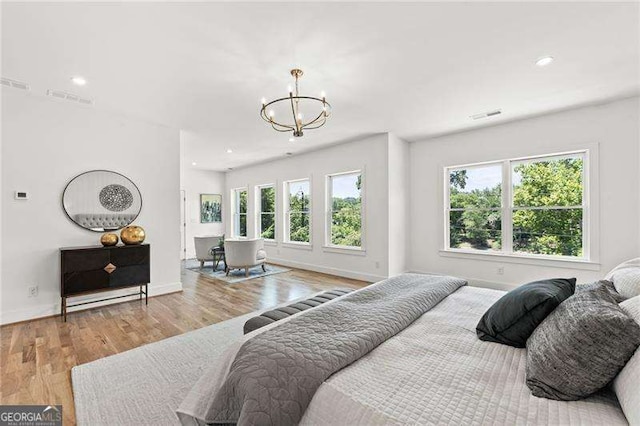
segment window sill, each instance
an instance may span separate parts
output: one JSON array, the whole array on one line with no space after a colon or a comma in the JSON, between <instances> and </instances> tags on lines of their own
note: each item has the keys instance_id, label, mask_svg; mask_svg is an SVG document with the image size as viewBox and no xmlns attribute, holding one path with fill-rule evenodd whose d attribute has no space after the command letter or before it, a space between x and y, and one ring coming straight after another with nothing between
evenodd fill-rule
<instances>
[{"instance_id":1,"label":"window sill","mask_svg":"<svg viewBox=\"0 0 640 426\"><path fill-rule=\"evenodd\" d=\"M477 252L464 250L448 249L441 249L438 254L443 257L447 257L485 261L544 266L549 267L577 269L586 270L599 271L601 266L600 263L584 260L556 257L547 257L532 255L523 255L499 253Z\"/></svg>"},{"instance_id":2,"label":"window sill","mask_svg":"<svg viewBox=\"0 0 640 426\"><path fill-rule=\"evenodd\" d=\"M366 256L366 250L362 248L357 247L339 246L327 245L323 245L323 251L325 252L345 254L351 255L362 256Z\"/></svg>"},{"instance_id":3,"label":"window sill","mask_svg":"<svg viewBox=\"0 0 640 426\"><path fill-rule=\"evenodd\" d=\"M278 246L278 244L276 240L263 239L264 241L264 245L267 246Z\"/></svg>"},{"instance_id":4,"label":"window sill","mask_svg":"<svg viewBox=\"0 0 640 426\"><path fill-rule=\"evenodd\" d=\"M311 243L297 242L283 242L281 247L308 250L313 250L313 247Z\"/></svg>"}]
</instances>

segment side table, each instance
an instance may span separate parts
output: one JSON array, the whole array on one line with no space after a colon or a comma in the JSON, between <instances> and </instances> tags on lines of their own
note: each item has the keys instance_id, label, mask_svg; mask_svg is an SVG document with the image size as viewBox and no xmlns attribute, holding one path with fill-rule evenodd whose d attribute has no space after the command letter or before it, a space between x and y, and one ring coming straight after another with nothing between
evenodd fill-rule
<instances>
[{"instance_id":1,"label":"side table","mask_svg":"<svg viewBox=\"0 0 640 426\"><path fill-rule=\"evenodd\" d=\"M227 266L226 264L226 260L224 247L216 246L211 248L210 253L213 258L214 266L214 270L215 272L218 268L219 263L222 261L224 265L224 270L226 271Z\"/></svg>"}]
</instances>

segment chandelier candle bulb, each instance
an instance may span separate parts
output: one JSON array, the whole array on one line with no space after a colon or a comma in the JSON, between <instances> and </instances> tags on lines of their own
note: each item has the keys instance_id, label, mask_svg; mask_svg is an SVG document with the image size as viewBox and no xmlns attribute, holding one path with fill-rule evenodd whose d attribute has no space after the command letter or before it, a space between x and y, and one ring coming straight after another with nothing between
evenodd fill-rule
<instances>
[{"instance_id":1,"label":"chandelier candle bulb","mask_svg":"<svg viewBox=\"0 0 640 426\"><path fill-rule=\"evenodd\" d=\"M263 97L261 100L262 105L265 106L266 104L266 99Z\"/></svg>"}]
</instances>

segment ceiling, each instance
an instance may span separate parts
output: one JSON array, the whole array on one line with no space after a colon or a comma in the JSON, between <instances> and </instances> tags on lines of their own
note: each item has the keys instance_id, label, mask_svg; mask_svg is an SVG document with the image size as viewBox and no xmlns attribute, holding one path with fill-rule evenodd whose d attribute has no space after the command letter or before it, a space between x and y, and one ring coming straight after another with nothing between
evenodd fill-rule
<instances>
[{"instance_id":1,"label":"ceiling","mask_svg":"<svg viewBox=\"0 0 640 426\"><path fill-rule=\"evenodd\" d=\"M390 131L409 141L589 103L637 94L640 89L640 28L638 3L323 3L142 3L2 3L2 76L28 82L34 93L43 93L50 88L66 90L95 99L95 108L119 112L186 131L193 135L183 148L185 166L221 171L371 134ZM305 70L300 92L317 96L324 89L334 111L326 127L306 132L304 138L289 143L289 134L277 133L259 118L260 99L285 96L293 66ZM504 112L499 116L473 122L468 116L497 108ZM536 67L535 60L547 54L557 59L545 68ZM86 87L73 86L69 77L80 74L88 80Z\"/></svg>"}]
</instances>

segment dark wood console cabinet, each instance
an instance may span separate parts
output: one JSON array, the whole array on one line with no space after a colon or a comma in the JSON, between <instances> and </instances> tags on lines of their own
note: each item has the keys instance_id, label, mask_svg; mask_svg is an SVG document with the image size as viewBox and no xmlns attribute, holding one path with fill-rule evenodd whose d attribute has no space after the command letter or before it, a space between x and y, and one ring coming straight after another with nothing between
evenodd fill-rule
<instances>
[{"instance_id":1,"label":"dark wood console cabinet","mask_svg":"<svg viewBox=\"0 0 640 426\"><path fill-rule=\"evenodd\" d=\"M125 245L108 247L98 246L61 248L61 315L66 322L67 308L92 303L124 297L139 295L140 299L145 295L145 303L148 303L148 284L150 280L150 247L147 243L142 245ZM125 288L138 286L140 290L136 293L106 298L89 302L67 305L67 298L82 295Z\"/></svg>"}]
</instances>

